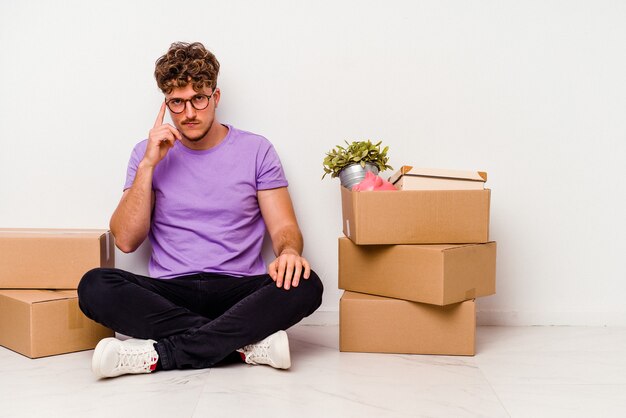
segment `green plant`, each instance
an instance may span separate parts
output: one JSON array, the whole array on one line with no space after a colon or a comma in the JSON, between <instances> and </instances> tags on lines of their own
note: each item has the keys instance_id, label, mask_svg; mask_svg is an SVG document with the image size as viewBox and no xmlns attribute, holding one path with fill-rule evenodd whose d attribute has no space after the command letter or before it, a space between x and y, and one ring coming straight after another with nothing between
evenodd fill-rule
<instances>
[{"instance_id":1,"label":"green plant","mask_svg":"<svg viewBox=\"0 0 626 418\"><path fill-rule=\"evenodd\" d=\"M323 162L324 172L322 179L329 173L332 178L338 177L340 172L347 166L358 163L364 168L366 163L370 163L376 165L380 171L393 168L387 164L389 157L387 156L388 146L381 151L380 148L382 141L374 144L369 140L366 141L353 141L351 144L346 141L347 147L339 145L327 152Z\"/></svg>"}]
</instances>

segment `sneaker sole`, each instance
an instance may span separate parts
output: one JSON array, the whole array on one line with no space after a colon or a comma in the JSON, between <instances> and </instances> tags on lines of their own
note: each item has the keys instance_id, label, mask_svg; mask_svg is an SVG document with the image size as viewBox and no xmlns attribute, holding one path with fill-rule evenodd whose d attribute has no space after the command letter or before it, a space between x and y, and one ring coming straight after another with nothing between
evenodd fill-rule
<instances>
[{"instance_id":1,"label":"sneaker sole","mask_svg":"<svg viewBox=\"0 0 626 418\"><path fill-rule=\"evenodd\" d=\"M109 377L111 376L106 376L102 373L101 368L101 362L103 354L107 347L111 342L117 341L117 338L110 337L102 340L98 343L94 351L92 359L92 371L97 377L101 378L105 377Z\"/></svg>"}]
</instances>

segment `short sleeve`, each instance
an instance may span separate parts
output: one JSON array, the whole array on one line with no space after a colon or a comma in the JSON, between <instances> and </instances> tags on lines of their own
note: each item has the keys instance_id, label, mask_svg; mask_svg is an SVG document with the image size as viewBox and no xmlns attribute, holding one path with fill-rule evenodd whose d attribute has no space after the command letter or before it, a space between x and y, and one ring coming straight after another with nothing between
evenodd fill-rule
<instances>
[{"instance_id":1,"label":"short sleeve","mask_svg":"<svg viewBox=\"0 0 626 418\"><path fill-rule=\"evenodd\" d=\"M260 149L257 158L257 181L256 179L257 190L263 190L289 186L288 185L279 157L271 143L266 142L265 146Z\"/></svg>"},{"instance_id":2,"label":"short sleeve","mask_svg":"<svg viewBox=\"0 0 626 418\"><path fill-rule=\"evenodd\" d=\"M129 160L124 188L123 191L131 187L134 181L136 174L137 169L140 162L145 152L146 145L146 141L142 141L134 147Z\"/></svg>"}]
</instances>

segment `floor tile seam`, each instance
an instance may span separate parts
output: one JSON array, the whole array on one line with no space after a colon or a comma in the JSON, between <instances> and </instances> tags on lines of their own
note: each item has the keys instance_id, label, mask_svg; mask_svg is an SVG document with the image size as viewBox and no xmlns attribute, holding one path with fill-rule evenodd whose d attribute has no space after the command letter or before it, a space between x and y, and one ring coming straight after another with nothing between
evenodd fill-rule
<instances>
[{"instance_id":1,"label":"floor tile seam","mask_svg":"<svg viewBox=\"0 0 626 418\"><path fill-rule=\"evenodd\" d=\"M499 386L556 386L560 387L571 386L606 386L626 387L626 383L549 383L551 382L541 383L534 382L532 383L495 383L492 385Z\"/></svg>"},{"instance_id":2,"label":"floor tile seam","mask_svg":"<svg viewBox=\"0 0 626 418\"><path fill-rule=\"evenodd\" d=\"M509 417L510 418L512 417L511 413L507 407L494 387L494 386L482 369L477 363L476 367L483 378L487 385L491 390L493 394L496 398L497 399L501 406Z\"/></svg>"},{"instance_id":3,"label":"floor tile seam","mask_svg":"<svg viewBox=\"0 0 626 418\"><path fill-rule=\"evenodd\" d=\"M549 328L570 329L611 329L626 330L626 326L622 326L616 325L617 326L601 325L538 325L496 325L482 324L477 326L477 328L508 328L517 330L518 329L545 329Z\"/></svg>"},{"instance_id":4,"label":"floor tile seam","mask_svg":"<svg viewBox=\"0 0 626 418\"><path fill-rule=\"evenodd\" d=\"M544 354L548 353L555 354L562 354L566 355L571 354L610 354L623 355L624 351L623 349L621 350L616 349L614 350L542 350L534 349L532 350L512 350L492 352L487 353L483 352L482 353L478 353L472 358L476 359L485 358L483 357L492 355L525 354Z\"/></svg>"},{"instance_id":5,"label":"floor tile seam","mask_svg":"<svg viewBox=\"0 0 626 418\"><path fill-rule=\"evenodd\" d=\"M366 407L384 411L397 414L401 414L403 416L410 416L409 414L402 412L394 411L387 407L383 405L379 405L368 401L365 401L361 398L352 398L346 397L331 391L325 390L316 389L316 392L327 396L344 400L354 404L363 405Z\"/></svg>"},{"instance_id":6,"label":"floor tile seam","mask_svg":"<svg viewBox=\"0 0 626 418\"><path fill-rule=\"evenodd\" d=\"M476 387L490 387L490 383L485 379L483 378L481 382L474 382L458 383L457 384L458 380L454 381L455 382L445 381L432 383L416 382L412 382L410 385L411 387L416 389L425 388L437 388L442 387L453 388ZM279 382L275 381L269 383L265 383L270 386L280 384ZM306 373L303 373L303 377L306 377ZM228 379L232 379L232 376L228 376ZM207 393L206 392L203 387L203 393ZM232 383L232 380L227 380L231 383ZM324 385L321 382L320 385Z\"/></svg>"},{"instance_id":7,"label":"floor tile seam","mask_svg":"<svg viewBox=\"0 0 626 418\"><path fill-rule=\"evenodd\" d=\"M209 380L212 373L213 375L213 368L207 368L206 371L206 377L203 378L204 381L197 395L195 404L189 417L192 418L196 415L199 405L208 384L208 378Z\"/></svg>"},{"instance_id":8,"label":"floor tile seam","mask_svg":"<svg viewBox=\"0 0 626 418\"><path fill-rule=\"evenodd\" d=\"M584 387L588 386L609 387L622 387L626 385L622 380L616 383L601 381L603 382L596 382L592 381L586 382L563 382L562 380L554 379L548 380L550 381L539 379L527 379L523 382L518 382L514 379L504 380L498 378L490 380L489 384L493 387L510 386L543 386L547 387L568 386L575 386Z\"/></svg>"}]
</instances>

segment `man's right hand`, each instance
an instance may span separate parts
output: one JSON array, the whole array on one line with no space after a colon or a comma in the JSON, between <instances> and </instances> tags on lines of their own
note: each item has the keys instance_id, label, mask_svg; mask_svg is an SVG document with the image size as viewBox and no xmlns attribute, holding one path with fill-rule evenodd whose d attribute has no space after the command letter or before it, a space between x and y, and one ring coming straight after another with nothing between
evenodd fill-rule
<instances>
[{"instance_id":1,"label":"man's right hand","mask_svg":"<svg viewBox=\"0 0 626 418\"><path fill-rule=\"evenodd\" d=\"M148 142L145 154L142 161L143 165L148 165L154 167L163 159L169 150L173 147L176 140L181 140L182 137L179 131L171 125L163 122L166 109L166 103L163 102L153 127L149 133Z\"/></svg>"}]
</instances>

